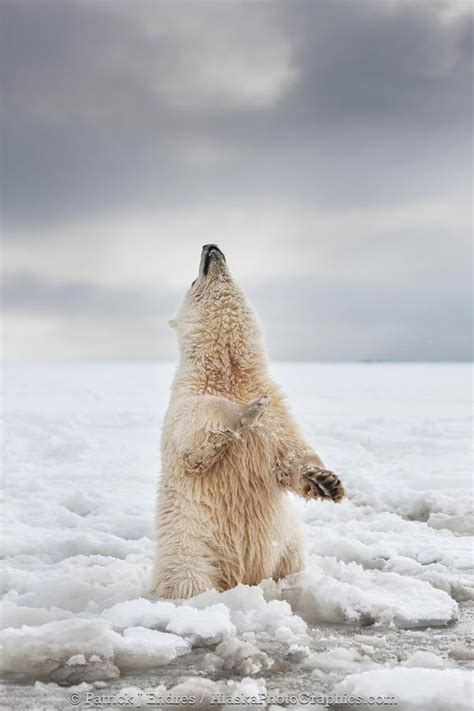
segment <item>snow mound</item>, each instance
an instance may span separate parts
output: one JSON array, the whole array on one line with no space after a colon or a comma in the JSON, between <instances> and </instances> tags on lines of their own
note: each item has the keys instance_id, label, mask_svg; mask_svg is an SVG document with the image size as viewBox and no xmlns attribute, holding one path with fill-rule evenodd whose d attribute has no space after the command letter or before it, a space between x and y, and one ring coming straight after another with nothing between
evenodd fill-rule
<instances>
[{"instance_id":1,"label":"snow mound","mask_svg":"<svg viewBox=\"0 0 474 711\"><path fill-rule=\"evenodd\" d=\"M82 517L86 516L94 511L98 507L98 503L89 495L81 491L76 490L64 498L61 503L67 510Z\"/></svg>"},{"instance_id":2,"label":"snow mound","mask_svg":"<svg viewBox=\"0 0 474 711\"><path fill-rule=\"evenodd\" d=\"M170 602L162 601L153 602L143 598L118 603L104 611L103 615L115 628L122 629L134 626L165 630L182 636L191 638L194 642L205 642L210 644L218 642L230 635L234 635L236 630L230 619L229 610L224 604L211 605L206 608L199 610L187 605L177 605Z\"/></svg>"},{"instance_id":3,"label":"snow mound","mask_svg":"<svg viewBox=\"0 0 474 711\"><path fill-rule=\"evenodd\" d=\"M264 586L249 586L240 584L234 588L225 592L207 591L187 602L202 611L214 603L218 602L230 610L230 618L238 633L263 633L273 636L282 628L287 628L290 637L284 641L296 640L300 636L305 636L308 627L302 618L296 615L287 601L275 599L266 600L264 594Z\"/></svg>"},{"instance_id":4,"label":"snow mound","mask_svg":"<svg viewBox=\"0 0 474 711\"><path fill-rule=\"evenodd\" d=\"M474 690L473 685L473 677L470 672L457 669L448 669L440 670L421 668L395 668L368 671L357 674L350 675L336 686L336 693L364 697L392 696L396 698L398 711L461 711L471 711Z\"/></svg>"},{"instance_id":5,"label":"snow mound","mask_svg":"<svg viewBox=\"0 0 474 711\"><path fill-rule=\"evenodd\" d=\"M442 511L430 513L427 522L430 527L436 529L446 529L463 536L470 536L474 535L474 512L471 507L466 513L458 514L448 514Z\"/></svg>"},{"instance_id":6,"label":"snow mound","mask_svg":"<svg viewBox=\"0 0 474 711\"><path fill-rule=\"evenodd\" d=\"M293 575L277 583L266 583L266 597L283 598L290 602L292 609L309 623L324 622L334 623L393 624L401 628L422 627L444 625L456 619L458 605L446 592L432 587L429 583L414 579L409 579L396 573L383 573L365 570L355 563L346 564L331 558L321 558L313 568L313 572L305 572Z\"/></svg>"},{"instance_id":7,"label":"snow mound","mask_svg":"<svg viewBox=\"0 0 474 711\"><path fill-rule=\"evenodd\" d=\"M31 678L41 679L46 678L74 655L81 654L87 656L95 655L106 662L113 663L114 647L108 623L103 620L87 620L76 619L50 622L39 626L15 628L7 628L0 633L0 643L2 647L1 670L4 675L10 674L24 679Z\"/></svg>"},{"instance_id":8,"label":"snow mound","mask_svg":"<svg viewBox=\"0 0 474 711\"><path fill-rule=\"evenodd\" d=\"M114 661L121 670L129 670L151 668L168 663L179 655L190 651L191 644L177 635L141 627L130 627L124 631L123 636L111 633L114 645Z\"/></svg>"},{"instance_id":9,"label":"snow mound","mask_svg":"<svg viewBox=\"0 0 474 711\"><path fill-rule=\"evenodd\" d=\"M234 638L229 638L216 647L215 653L207 660L208 664L214 662L214 668L221 669L243 676L251 676L271 667L273 662L266 653L259 650L254 644Z\"/></svg>"},{"instance_id":10,"label":"snow mound","mask_svg":"<svg viewBox=\"0 0 474 711\"><path fill-rule=\"evenodd\" d=\"M23 679L49 679L58 681L113 678L119 675L119 670L141 669L166 664L180 655L190 651L192 644L178 635L139 627L128 627L122 635L115 632L107 621L99 619L91 620L75 619L51 622L40 626L13 628L7 628L0 633L0 643L2 647L1 673Z\"/></svg>"},{"instance_id":11,"label":"snow mound","mask_svg":"<svg viewBox=\"0 0 474 711\"><path fill-rule=\"evenodd\" d=\"M109 621L115 629L124 629L128 627L139 626L154 629L165 629L168 623L176 611L176 605L170 602L161 601L153 602L147 599L141 598L120 602L103 611L103 617Z\"/></svg>"},{"instance_id":12,"label":"snow mound","mask_svg":"<svg viewBox=\"0 0 474 711\"><path fill-rule=\"evenodd\" d=\"M443 659L443 658L428 651L418 650L404 661L401 662L401 665L408 668L413 667L440 669L445 668L451 664Z\"/></svg>"},{"instance_id":13,"label":"snow mound","mask_svg":"<svg viewBox=\"0 0 474 711\"><path fill-rule=\"evenodd\" d=\"M305 661L305 668L313 667L315 675L319 675L319 672L329 673L341 670L347 673L351 671L378 666L367 656L362 654L354 649L348 649L341 647L335 647L327 651L312 655Z\"/></svg>"},{"instance_id":14,"label":"snow mound","mask_svg":"<svg viewBox=\"0 0 474 711\"><path fill-rule=\"evenodd\" d=\"M235 627L230 620L228 608L223 604L216 604L200 610L187 606L183 606L179 607L167 626L167 629L181 635L190 636L196 641L202 642L205 641L212 644L230 635L235 634Z\"/></svg>"}]
</instances>

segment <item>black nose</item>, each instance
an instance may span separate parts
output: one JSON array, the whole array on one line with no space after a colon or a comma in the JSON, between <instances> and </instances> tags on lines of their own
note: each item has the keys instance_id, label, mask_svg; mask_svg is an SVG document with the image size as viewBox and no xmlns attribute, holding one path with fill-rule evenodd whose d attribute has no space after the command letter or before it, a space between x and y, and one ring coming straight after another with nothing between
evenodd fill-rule
<instances>
[{"instance_id":1,"label":"black nose","mask_svg":"<svg viewBox=\"0 0 474 711\"><path fill-rule=\"evenodd\" d=\"M212 243L210 244L203 245L203 253L207 256L205 257L210 257L212 254L216 255L216 252L225 262L225 256L220 248L215 244Z\"/></svg>"}]
</instances>

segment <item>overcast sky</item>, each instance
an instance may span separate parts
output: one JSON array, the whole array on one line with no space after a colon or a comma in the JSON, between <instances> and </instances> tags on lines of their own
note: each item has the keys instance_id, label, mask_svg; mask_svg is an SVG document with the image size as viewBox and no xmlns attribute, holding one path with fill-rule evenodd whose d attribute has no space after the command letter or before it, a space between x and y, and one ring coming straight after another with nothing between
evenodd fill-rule
<instances>
[{"instance_id":1,"label":"overcast sky","mask_svg":"<svg viewBox=\"0 0 474 711\"><path fill-rule=\"evenodd\" d=\"M4 356L10 360L175 359L175 334L167 325L197 272L201 245L215 241L224 250L232 273L247 292L264 325L272 358L306 360L462 360L471 357L471 284L472 18L469 1L316 0L281 2L67 1L1 0L1 56L3 93L2 146Z\"/></svg>"}]
</instances>

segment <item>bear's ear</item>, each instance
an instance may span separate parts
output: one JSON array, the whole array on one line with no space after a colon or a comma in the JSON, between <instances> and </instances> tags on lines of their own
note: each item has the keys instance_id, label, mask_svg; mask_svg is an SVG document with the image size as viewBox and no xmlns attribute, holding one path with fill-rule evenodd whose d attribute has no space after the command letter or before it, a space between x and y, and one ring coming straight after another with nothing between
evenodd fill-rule
<instances>
[{"instance_id":1,"label":"bear's ear","mask_svg":"<svg viewBox=\"0 0 474 711\"><path fill-rule=\"evenodd\" d=\"M168 325L172 328L176 328L177 326L177 321L175 319L171 319L168 321Z\"/></svg>"}]
</instances>

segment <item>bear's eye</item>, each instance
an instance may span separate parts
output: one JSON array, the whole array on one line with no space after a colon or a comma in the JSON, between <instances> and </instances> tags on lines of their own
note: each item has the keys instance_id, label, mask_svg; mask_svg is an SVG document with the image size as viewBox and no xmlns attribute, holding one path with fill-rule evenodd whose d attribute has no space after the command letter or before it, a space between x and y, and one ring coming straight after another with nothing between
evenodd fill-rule
<instances>
[{"instance_id":1,"label":"bear's eye","mask_svg":"<svg viewBox=\"0 0 474 711\"><path fill-rule=\"evenodd\" d=\"M191 289L193 287L197 280L196 278L192 283L191 285Z\"/></svg>"}]
</instances>

